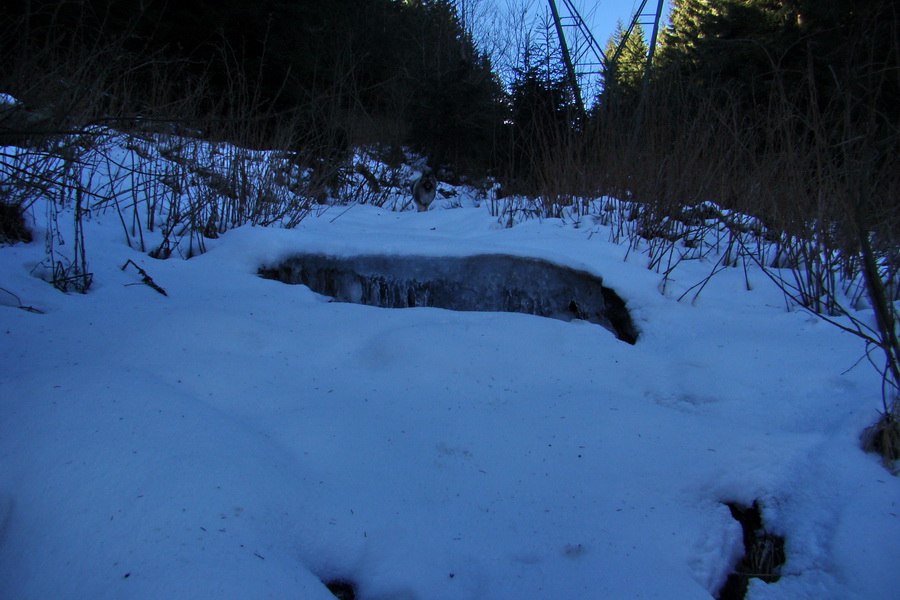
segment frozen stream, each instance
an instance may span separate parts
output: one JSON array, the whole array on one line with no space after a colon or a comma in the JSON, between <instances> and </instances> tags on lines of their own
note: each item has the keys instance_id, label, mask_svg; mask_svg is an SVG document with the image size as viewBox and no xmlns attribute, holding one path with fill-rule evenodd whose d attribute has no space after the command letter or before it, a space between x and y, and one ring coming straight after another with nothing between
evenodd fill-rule
<instances>
[{"instance_id":1,"label":"frozen stream","mask_svg":"<svg viewBox=\"0 0 900 600\"><path fill-rule=\"evenodd\" d=\"M565 320L580 319L601 325L611 331L621 340L634 344L638 336L624 302L613 290L604 286L600 278L592 274L538 259L499 254L447 257L367 255L348 257L334 257L317 254L304 254L288 258L276 267L259 269L262 276L291 284L303 284L318 293L332 297L335 301L355 303L389 308L432 307L461 311L516 312Z\"/></svg>"}]
</instances>

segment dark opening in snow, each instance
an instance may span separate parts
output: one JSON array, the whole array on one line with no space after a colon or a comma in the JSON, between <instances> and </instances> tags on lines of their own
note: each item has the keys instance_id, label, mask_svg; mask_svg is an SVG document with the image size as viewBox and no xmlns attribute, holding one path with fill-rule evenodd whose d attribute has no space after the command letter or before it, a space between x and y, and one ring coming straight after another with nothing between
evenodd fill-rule
<instances>
[{"instance_id":1,"label":"dark opening in snow","mask_svg":"<svg viewBox=\"0 0 900 600\"><path fill-rule=\"evenodd\" d=\"M389 308L432 307L463 311L516 312L565 320L580 319L601 325L611 331L620 339L631 344L636 342L638 334L622 299L611 289L603 286L600 278L589 273L537 259L496 254L459 257L432 257L365 255L341 258L315 254L291 256L279 265L259 269L261 276L291 284L304 284L317 293L331 296L334 300Z\"/></svg>"},{"instance_id":2,"label":"dark opening in snow","mask_svg":"<svg viewBox=\"0 0 900 600\"><path fill-rule=\"evenodd\" d=\"M16 203L7 201L6 199L0 199L0 243L7 243L14 244L18 242L31 242L33 238L32 234L26 224L22 206Z\"/></svg>"},{"instance_id":3,"label":"dark opening in snow","mask_svg":"<svg viewBox=\"0 0 900 600\"><path fill-rule=\"evenodd\" d=\"M759 503L755 502L749 507L734 503L726 503L733 516L741 525L745 550L744 556L717 594L717 600L744 600L748 589L750 578L758 578L768 583L776 582L780 577L780 570L785 561L784 538L766 531L762 516L762 512Z\"/></svg>"},{"instance_id":4,"label":"dark opening in snow","mask_svg":"<svg viewBox=\"0 0 900 600\"><path fill-rule=\"evenodd\" d=\"M339 600L356 600L356 592L355 585L349 581L339 579L326 582L325 584L328 590Z\"/></svg>"}]
</instances>

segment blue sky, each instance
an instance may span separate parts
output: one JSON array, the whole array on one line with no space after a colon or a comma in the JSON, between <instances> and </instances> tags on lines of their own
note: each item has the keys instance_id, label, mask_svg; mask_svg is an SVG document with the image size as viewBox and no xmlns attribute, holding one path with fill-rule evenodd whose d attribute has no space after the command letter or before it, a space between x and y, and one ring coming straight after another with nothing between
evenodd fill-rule
<instances>
[{"instance_id":1,"label":"blue sky","mask_svg":"<svg viewBox=\"0 0 900 600\"><path fill-rule=\"evenodd\" d=\"M641 0L572 0L572 3L581 15L596 41L604 51L608 40L615 30L619 20L627 27L641 6ZM593 57L580 42L572 29L567 29L565 33L575 60L580 63L578 70L580 74L585 74L582 80L582 92L589 96L597 92L599 66L592 66ZM658 7L658 0L648 0L642 11L642 17L638 20L644 26L645 34L649 39L651 33L653 16ZM564 0L556 0L564 24L569 13ZM665 0L659 26L664 26L667 22L669 0ZM548 5L547 0L538 0L535 4L535 9L541 10Z\"/></svg>"},{"instance_id":2,"label":"blue sky","mask_svg":"<svg viewBox=\"0 0 900 600\"><path fill-rule=\"evenodd\" d=\"M474 16L485 38L481 40L484 49L492 53L495 68L508 75L508 68L518 60L517 50L522 47L523 40L519 39L518 19L523 17L527 20L540 19L550 13L548 0L471 0L470 6L477 6L477 12ZM641 0L571 0L581 15L601 49L605 47L609 37L614 33L618 20L628 25L641 4ZM565 32L571 50L581 64L579 73L599 73L600 68L576 34L574 28L567 28ZM571 23L565 0L556 0L563 21ZM644 13L656 11L658 0L648 0ZM661 25L666 25L670 0L665 0ZM649 36L651 27L645 26L645 33ZM461 0L461 6L469 3ZM585 81L589 88L593 85Z\"/></svg>"},{"instance_id":3,"label":"blue sky","mask_svg":"<svg viewBox=\"0 0 900 600\"><path fill-rule=\"evenodd\" d=\"M641 3L641 0L571 0L591 30L596 40L603 46L615 30L617 21L621 19L627 26ZM644 12L654 12L657 7L657 0L648 0ZM669 1L666 0L661 25L666 23ZM560 10L564 11L564 0L557 0ZM649 27L645 27L647 35L650 34Z\"/></svg>"}]
</instances>

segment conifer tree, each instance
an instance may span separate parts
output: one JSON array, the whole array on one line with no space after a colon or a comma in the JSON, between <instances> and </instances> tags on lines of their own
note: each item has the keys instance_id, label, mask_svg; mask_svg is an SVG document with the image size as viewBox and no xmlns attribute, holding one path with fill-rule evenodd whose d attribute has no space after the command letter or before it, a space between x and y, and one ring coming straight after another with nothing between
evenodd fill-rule
<instances>
[{"instance_id":1,"label":"conifer tree","mask_svg":"<svg viewBox=\"0 0 900 600\"><path fill-rule=\"evenodd\" d=\"M637 23L626 39L626 30L621 19L617 24L616 29L608 41L605 51L608 63L604 77L604 86L609 92L618 94L623 98L630 98L637 97L641 90L647 59L648 47L641 24Z\"/></svg>"},{"instance_id":2,"label":"conifer tree","mask_svg":"<svg viewBox=\"0 0 900 600\"><path fill-rule=\"evenodd\" d=\"M1 25L0 47L5 56L20 55L45 60L38 70L52 72L54 55L45 48L50 40L60 49L63 41L75 46L103 48L107 69L122 69L113 80L127 79L129 105L119 113L154 115L152 102L165 106L193 97L206 123L251 119L259 131L278 131L288 121L295 130L296 149L308 155L337 156L356 143L413 144L439 162L467 161L474 168L486 169L493 135L503 108L501 89L487 56L480 52L461 23L454 0L218 0L175 2L168 0L86 0L59 2L11 2ZM36 103L15 80L19 73L9 61L0 64L0 80L6 91ZM154 86L158 72L170 65L177 65L179 75L164 86ZM48 105L56 94L48 89L39 99ZM77 95L92 94L92 90L79 90Z\"/></svg>"},{"instance_id":3,"label":"conifer tree","mask_svg":"<svg viewBox=\"0 0 900 600\"><path fill-rule=\"evenodd\" d=\"M705 35L704 26L714 15L716 10L714 3L709 0L673 0L668 26L663 29L659 38L658 55L662 63L670 63L674 61L690 61L694 52Z\"/></svg>"}]
</instances>

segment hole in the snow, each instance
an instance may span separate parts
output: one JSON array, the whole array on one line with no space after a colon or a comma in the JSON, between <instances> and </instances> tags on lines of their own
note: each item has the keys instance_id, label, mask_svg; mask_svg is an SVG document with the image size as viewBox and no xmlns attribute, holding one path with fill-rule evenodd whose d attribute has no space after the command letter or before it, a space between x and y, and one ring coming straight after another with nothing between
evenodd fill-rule
<instances>
[{"instance_id":1,"label":"hole in the snow","mask_svg":"<svg viewBox=\"0 0 900 600\"><path fill-rule=\"evenodd\" d=\"M767 531L763 522L761 509L756 501L749 507L734 503L726 503L733 517L741 524L745 551L743 557L717 594L717 600L744 600L751 578L758 578L767 583L776 582L780 577L780 570L785 561L784 538Z\"/></svg>"},{"instance_id":2,"label":"hole in the snow","mask_svg":"<svg viewBox=\"0 0 900 600\"><path fill-rule=\"evenodd\" d=\"M18 242L31 242L33 238L32 234L27 226L22 205L4 199L0 201L0 243L9 243L14 244Z\"/></svg>"},{"instance_id":3,"label":"hole in the snow","mask_svg":"<svg viewBox=\"0 0 900 600\"><path fill-rule=\"evenodd\" d=\"M503 255L478 255L462 257L430 257L367 255L341 258L315 254L291 256L277 266L260 268L261 276L291 284L304 284L314 291L340 301L391 308L432 307L463 311L516 312L565 320L580 319L604 326L622 340L634 344L639 336L624 302L613 290L604 286L600 278L589 273L537 259Z\"/></svg>"},{"instance_id":4,"label":"hole in the snow","mask_svg":"<svg viewBox=\"0 0 900 600\"><path fill-rule=\"evenodd\" d=\"M887 466L900 459L900 420L891 411L882 414L878 421L863 432L861 438L864 451L879 454Z\"/></svg>"},{"instance_id":5,"label":"hole in the snow","mask_svg":"<svg viewBox=\"0 0 900 600\"><path fill-rule=\"evenodd\" d=\"M355 600L356 596L355 585L350 581L338 579L325 582L325 585L330 592L339 600Z\"/></svg>"}]
</instances>

